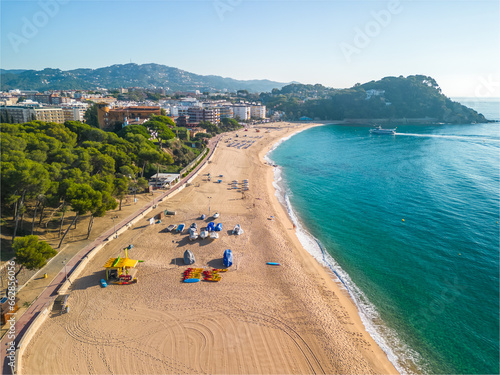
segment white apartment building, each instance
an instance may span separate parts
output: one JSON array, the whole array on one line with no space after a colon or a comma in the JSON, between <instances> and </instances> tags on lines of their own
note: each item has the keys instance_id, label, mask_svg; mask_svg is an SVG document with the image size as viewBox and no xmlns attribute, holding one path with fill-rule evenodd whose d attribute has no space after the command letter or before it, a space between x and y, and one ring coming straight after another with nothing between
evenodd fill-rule
<instances>
[{"instance_id":1,"label":"white apartment building","mask_svg":"<svg viewBox=\"0 0 500 375\"><path fill-rule=\"evenodd\" d=\"M84 118L85 110L84 110L80 108L70 108L64 107L63 109L62 107L64 117L64 121L75 121L84 122Z\"/></svg>"},{"instance_id":2,"label":"white apartment building","mask_svg":"<svg viewBox=\"0 0 500 375\"><path fill-rule=\"evenodd\" d=\"M250 106L242 105L234 105L233 108L233 112L234 118L238 118L241 120L249 120L251 117L251 108Z\"/></svg>"},{"instance_id":3,"label":"white apartment building","mask_svg":"<svg viewBox=\"0 0 500 375\"><path fill-rule=\"evenodd\" d=\"M63 112L65 121L77 121L84 122L84 115L89 106L87 103L78 102L73 100L71 102L62 104L62 108Z\"/></svg>"},{"instance_id":4,"label":"white apartment building","mask_svg":"<svg viewBox=\"0 0 500 375\"><path fill-rule=\"evenodd\" d=\"M262 105L252 105L251 108L251 118L263 119L266 118L266 106Z\"/></svg>"},{"instance_id":5,"label":"white apartment building","mask_svg":"<svg viewBox=\"0 0 500 375\"><path fill-rule=\"evenodd\" d=\"M35 108L34 110L35 112L36 120L47 122L62 123L64 123L65 120L64 115L62 108Z\"/></svg>"}]
</instances>

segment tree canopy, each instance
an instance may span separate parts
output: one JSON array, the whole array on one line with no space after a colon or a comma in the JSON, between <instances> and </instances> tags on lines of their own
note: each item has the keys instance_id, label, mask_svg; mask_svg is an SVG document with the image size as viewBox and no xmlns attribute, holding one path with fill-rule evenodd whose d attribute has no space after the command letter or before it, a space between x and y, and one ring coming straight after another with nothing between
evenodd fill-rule
<instances>
[{"instance_id":1,"label":"tree canopy","mask_svg":"<svg viewBox=\"0 0 500 375\"><path fill-rule=\"evenodd\" d=\"M29 235L24 237L19 237L14 240L12 247L15 253L16 263L21 265L15 276L24 268L31 270L36 270L45 266L48 260L57 254L57 253L50 245L43 241L39 241L38 236L33 235Z\"/></svg>"}]
</instances>

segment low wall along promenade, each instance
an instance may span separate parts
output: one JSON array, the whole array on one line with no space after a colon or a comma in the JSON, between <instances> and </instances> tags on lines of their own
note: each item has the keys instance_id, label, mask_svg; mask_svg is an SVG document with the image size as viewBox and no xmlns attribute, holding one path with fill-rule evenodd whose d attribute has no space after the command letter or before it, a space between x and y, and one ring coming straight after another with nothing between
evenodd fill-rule
<instances>
[{"instance_id":1,"label":"low wall along promenade","mask_svg":"<svg viewBox=\"0 0 500 375\"><path fill-rule=\"evenodd\" d=\"M216 137L210 145L211 148L210 153L208 148L183 170L183 174L195 165L209 152L209 154L205 161L198 166L191 174L179 182L180 183L162 194L153 201L146 205L134 215L117 224L117 231L109 230L101 236L96 239L92 244L84 248L69 261L68 266L73 263L73 266L66 275L63 270L54 280L54 283L43 291L38 298L32 305L33 309L30 312L32 318L22 323L23 315L16 325L16 332L20 332L25 328L24 332L17 343L15 354L15 363L14 367L8 366L8 360L4 357L3 368L3 374L22 374L22 357L26 348L38 330L49 316L52 310L55 298L54 292L57 288L57 295L63 295L67 293L73 283L80 275L90 260L108 243L126 231L156 208L160 202L175 195L180 191L202 171L207 163L211 160L219 143L220 137ZM2 341L3 348L7 343L5 335ZM36 303L46 300L46 303ZM59 283L55 279L62 279Z\"/></svg>"}]
</instances>

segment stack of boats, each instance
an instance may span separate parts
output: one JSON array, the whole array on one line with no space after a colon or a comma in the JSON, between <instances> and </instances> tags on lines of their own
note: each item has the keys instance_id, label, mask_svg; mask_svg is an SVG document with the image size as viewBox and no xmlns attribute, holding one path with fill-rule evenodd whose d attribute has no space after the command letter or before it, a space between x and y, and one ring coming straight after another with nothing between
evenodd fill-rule
<instances>
[{"instance_id":1,"label":"stack of boats","mask_svg":"<svg viewBox=\"0 0 500 375\"><path fill-rule=\"evenodd\" d=\"M204 269L202 268L191 268L191 267L186 269L183 273L183 282L188 283L199 282L201 278L201 275Z\"/></svg>"},{"instance_id":2,"label":"stack of boats","mask_svg":"<svg viewBox=\"0 0 500 375\"><path fill-rule=\"evenodd\" d=\"M244 233L243 229L241 228L240 224L237 224L234 228L232 232L235 235L240 235Z\"/></svg>"},{"instance_id":3,"label":"stack of boats","mask_svg":"<svg viewBox=\"0 0 500 375\"><path fill-rule=\"evenodd\" d=\"M219 282L222 278L220 274L229 270L227 268L223 269L219 269L205 270L202 268L190 268L192 267L186 269L183 273L183 282L187 283L191 283L198 282L203 278L204 281L215 282Z\"/></svg>"},{"instance_id":4,"label":"stack of boats","mask_svg":"<svg viewBox=\"0 0 500 375\"><path fill-rule=\"evenodd\" d=\"M216 224L213 222L209 222L207 226L207 232L208 232L211 239L215 239L219 238L218 232L222 231L222 224L220 223Z\"/></svg>"},{"instance_id":5,"label":"stack of boats","mask_svg":"<svg viewBox=\"0 0 500 375\"><path fill-rule=\"evenodd\" d=\"M221 276L218 274L221 272L225 272L228 270L226 269L214 269L210 271L209 270L205 271L203 271L203 279L204 281L217 282L221 280Z\"/></svg>"},{"instance_id":6,"label":"stack of boats","mask_svg":"<svg viewBox=\"0 0 500 375\"><path fill-rule=\"evenodd\" d=\"M189 231L189 239L192 241L197 239L198 238L197 227L196 223L194 223L190 226Z\"/></svg>"},{"instance_id":7,"label":"stack of boats","mask_svg":"<svg viewBox=\"0 0 500 375\"><path fill-rule=\"evenodd\" d=\"M244 191L248 191L249 189L249 183L247 179L246 179L244 180L243 181L243 185L242 190Z\"/></svg>"}]
</instances>

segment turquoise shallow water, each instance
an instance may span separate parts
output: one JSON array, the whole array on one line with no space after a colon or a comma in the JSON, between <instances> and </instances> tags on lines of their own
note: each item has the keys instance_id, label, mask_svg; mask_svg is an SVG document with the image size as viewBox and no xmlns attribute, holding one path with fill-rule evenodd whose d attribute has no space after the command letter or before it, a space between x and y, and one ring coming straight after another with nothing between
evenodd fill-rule
<instances>
[{"instance_id":1,"label":"turquoise shallow water","mask_svg":"<svg viewBox=\"0 0 500 375\"><path fill-rule=\"evenodd\" d=\"M324 258L343 280L358 305L365 325L401 371L451 374L466 373L487 374L499 372L499 290L500 124L473 124L475 125L399 126L395 136L370 135L367 127L323 126L310 129L291 137L270 154L270 158L281 167L276 172L286 200L292 205L305 247L319 258ZM314 237L320 242L326 252L326 259L314 247Z\"/></svg>"}]
</instances>

